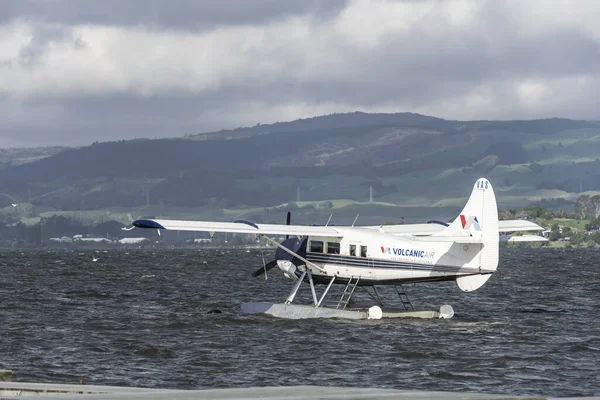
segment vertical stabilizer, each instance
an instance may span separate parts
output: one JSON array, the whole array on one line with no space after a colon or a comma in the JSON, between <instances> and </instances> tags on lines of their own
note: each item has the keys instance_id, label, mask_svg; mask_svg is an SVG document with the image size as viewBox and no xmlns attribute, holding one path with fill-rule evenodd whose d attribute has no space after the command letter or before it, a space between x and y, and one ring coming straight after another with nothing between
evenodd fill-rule
<instances>
[{"instance_id":1,"label":"vertical stabilizer","mask_svg":"<svg viewBox=\"0 0 600 400\"><path fill-rule=\"evenodd\" d=\"M470 275L457 278L457 283L461 290L466 291L476 290L483 285L497 268L499 259L499 237L497 205L492 185L486 178L480 178L475 183L471 194L465 206L457 218L443 231L437 235L444 236L464 236L482 240L478 245L480 250L474 258L463 265L471 270L475 268L480 270L482 274Z\"/></svg>"}]
</instances>

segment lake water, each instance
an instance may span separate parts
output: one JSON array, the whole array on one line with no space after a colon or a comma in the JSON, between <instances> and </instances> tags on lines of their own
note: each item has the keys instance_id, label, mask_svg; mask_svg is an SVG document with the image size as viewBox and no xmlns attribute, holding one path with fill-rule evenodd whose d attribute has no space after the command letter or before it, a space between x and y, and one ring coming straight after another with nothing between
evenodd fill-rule
<instances>
[{"instance_id":1,"label":"lake water","mask_svg":"<svg viewBox=\"0 0 600 400\"><path fill-rule=\"evenodd\" d=\"M292 285L274 268L266 279L250 277L252 271L263 264L260 250L207 250L7 251L0 253L0 369L13 369L13 380L62 383L77 383L82 379L89 384L191 389L202 388L289 385L325 385L478 392L523 395L584 396L600 395L600 251L583 249L501 249L501 267L481 290L463 294L454 283L406 285L405 289L417 308L437 310L441 304L452 304L456 314L451 320L398 319L373 321L322 320L285 320L262 315L247 315L239 312L242 301L284 301ZM308 286L301 288L301 299L310 300ZM263 256L268 263L273 254L266 249ZM384 290L387 299L393 299L392 292ZM207 313L217 308L222 313Z\"/></svg>"}]
</instances>

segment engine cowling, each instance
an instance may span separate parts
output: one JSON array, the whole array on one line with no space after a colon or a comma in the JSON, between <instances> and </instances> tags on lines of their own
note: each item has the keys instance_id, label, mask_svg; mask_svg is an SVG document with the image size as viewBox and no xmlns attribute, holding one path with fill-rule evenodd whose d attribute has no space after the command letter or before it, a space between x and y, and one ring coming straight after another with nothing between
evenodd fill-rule
<instances>
[{"instance_id":1,"label":"engine cowling","mask_svg":"<svg viewBox=\"0 0 600 400\"><path fill-rule=\"evenodd\" d=\"M300 277L301 273L297 267L306 264L301 259L292 254L291 254L279 247L275 251L275 258L277 262L277 266L283 271L284 275L288 278L296 279ZM306 258L306 249L308 237L304 237L300 239L294 237L281 241L281 245L285 247L301 257Z\"/></svg>"}]
</instances>

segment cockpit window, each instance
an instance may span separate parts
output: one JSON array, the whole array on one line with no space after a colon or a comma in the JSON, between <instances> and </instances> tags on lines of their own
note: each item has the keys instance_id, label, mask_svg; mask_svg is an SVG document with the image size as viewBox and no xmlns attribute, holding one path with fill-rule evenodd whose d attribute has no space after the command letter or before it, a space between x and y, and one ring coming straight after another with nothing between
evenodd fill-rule
<instances>
[{"instance_id":1,"label":"cockpit window","mask_svg":"<svg viewBox=\"0 0 600 400\"><path fill-rule=\"evenodd\" d=\"M311 241L310 244L310 252L322 253L323 251L323 242L321 241Z\"/></svg>"}]
</instances>

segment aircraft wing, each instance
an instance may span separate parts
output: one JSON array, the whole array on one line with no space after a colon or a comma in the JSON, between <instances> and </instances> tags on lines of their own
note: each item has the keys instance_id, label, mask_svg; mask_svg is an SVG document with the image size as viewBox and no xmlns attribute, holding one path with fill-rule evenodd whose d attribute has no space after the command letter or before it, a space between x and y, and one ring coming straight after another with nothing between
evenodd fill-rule
<instances>
[{"instance_id":1,"label":"aircraft wing","mask_svg":"<svg viewBox=\"0 0 600 400\"><path fill-rule=\"evenodd\" d=\"M377 229L386 233L397 235L407 235L405 236L414 235L418 236L425 235L430 235L442 231L446 226L435 223L429 224L414 224L392 225L385 225L374 227L368 227L373 229Z\"/></svg>"},{"instance_id":2,"label":"aircraft wing","mask_svg":"<svg viewBox=\"0 0 600 400\"><path fill-rule=\"evenodd\" d=\"M149 219L140 219L133 222L135 227L168 230L219 232L280 235L313 236L342 238L343 235L336 227L268 224L257 224L247 221L225 222ZM428 223L426 224L412 224L357 227L356 228L376 229L383 232L398 236L428 236L443 230L447 227L439 223ZM540 231L542 227L530 221L522 220L509 220L507 221L499 221L499 232ZM338 227L347 229L350 227Z\"/></svg>"},{"instance_id":3,"label":"aircraft wing","mask_svg":"<svg viewBox=\"0 0 600 400\"><path fill-rule=\"evenodd\" d=\"M132 222L135 227L165 230L197 231L214 232L244 233L253 234L286 235L332 237L340 238L344 236L333 227L321 226L286 225L270 224L257 224L247 221L225 222L198 221L184 220L141 219L140 219Z\"/></svg>"},{"instance_id":4,"label":"aircraft wing","mask_svg":"<svg viewBox=\"0 0 600 400\"><path fill-rule=\"evenodd\" d=\"M366 228L373 229L377 229L390 234L401 236L410 236L408 235L419 236L430 235L442 231L446 226L440 223L429 223L425 224L414 224L392 225L384 225L375 227L371 226ZM511 232L534 231L542 231L544 228L530 221L524 220L499 220L499 233Z\"/></svg>"},{"instance_id":5,"label":"aircraft wing","mask_svg":"<svg viewBox=\"0 0 600 400\"><path fill-rule=\"evenodd\" d=\"M409 239L415 241L430 242L428 243L434 242L439 243L443 242L448 243L459 243L468 244L483 243L481 237L461 236L413 236Z\"/></svg>"}]
</instances>

